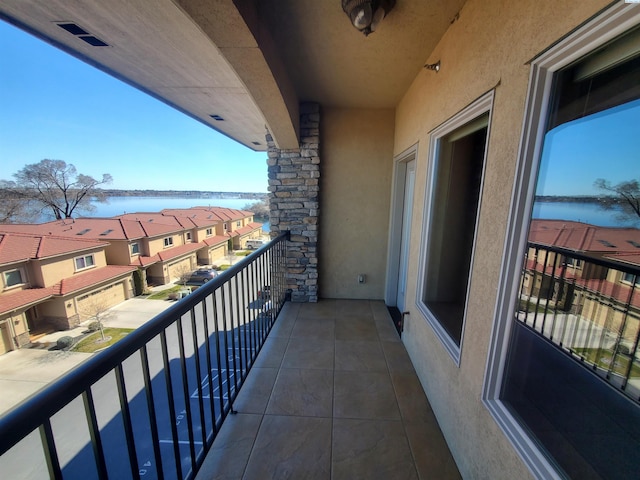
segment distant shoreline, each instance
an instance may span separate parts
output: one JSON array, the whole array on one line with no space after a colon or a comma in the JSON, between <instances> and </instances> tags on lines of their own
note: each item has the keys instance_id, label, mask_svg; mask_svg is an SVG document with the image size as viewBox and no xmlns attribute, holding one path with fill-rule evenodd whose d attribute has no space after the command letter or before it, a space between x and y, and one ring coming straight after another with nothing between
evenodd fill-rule
<instances>
[{"instance_id":1,"label":"distant shoreline","mask_svg":"<svg viewBox=\"0 0 640 480\"><path fill-rule=\"evenodd\" d=\"M190 197L197 198L237 198L255 200L265 199L268 194L256 192L231 192L209 191L193 191L171 190L150 190L152 189L136 190L103 189L99 191L107 197L175 197L186 198Z\"/></svg>"}]
</instances>

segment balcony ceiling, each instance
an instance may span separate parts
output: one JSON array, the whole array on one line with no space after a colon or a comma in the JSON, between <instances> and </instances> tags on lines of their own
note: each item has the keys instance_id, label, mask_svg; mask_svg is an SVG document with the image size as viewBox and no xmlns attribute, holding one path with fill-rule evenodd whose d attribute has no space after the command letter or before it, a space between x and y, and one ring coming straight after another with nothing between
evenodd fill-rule
<instances>
[{"instance_id":1,"label":"balcony ceiling","mask_svg":"<svg viewBox=\"0 0 640 480\"><path fill-rule=\"evenodd\" d=\"M65 0L3 0L0 4L0 16L93 65L145 91L254 150L266 150L264 135L267 126L281 149L297 147L299 101L313 101L325 106L369 108L394 108L463 4L465 0L400 0L375 33L366 37L353 28L342 10L340 0L134 0L86 0L81 2ZM109 46L92 46L57 25L62 22L73 23L104 42Z\"/></svg>"}]
</instances>

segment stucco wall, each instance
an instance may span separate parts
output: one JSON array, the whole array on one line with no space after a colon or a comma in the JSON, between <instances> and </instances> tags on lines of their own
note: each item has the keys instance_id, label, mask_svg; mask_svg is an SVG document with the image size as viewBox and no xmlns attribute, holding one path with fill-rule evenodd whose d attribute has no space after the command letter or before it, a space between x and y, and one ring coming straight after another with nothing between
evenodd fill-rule
<instances>
[{"instance_id":1,"label":"stucco wall","mask_svg":"<svg viewBox=\"0 0 640 480\"><path fill-rule=\"evenodd\" d=\"M384 291L391 182L393 159L394 111L387 110L323 108L321 128L323 141L321 147L322 164L320 205L322 213L319 248L320 297L328 298L383 299ZM360 285L356 279L360 273L366 275L366 283Z\"/></svg>"},{"instance_id":2,"label":"stucco wall","mask_svg":"<svg viewBox=\"0 0 640 480\"><path fill-rule=\"evenodd\" d=\"M431 55L424 59L427 64L441 60L440 73L424 70L419 73L397 108L394 153L398 154L414 144L418 144L417 168L409 264L408 303L411 314L406 320L403 338L463 478L529 478L530 473L481 402L482 389L499 279L499 273L524 112L529 72L529 60L600 10L610 2L588 0L577 2L570 0L504 2L496 0L469 0ZM455 364L415 306L418 286L418 270L423 263L419 254L421 238L430 131L491 89L495 89L495 96L476 244L460 368Z\"/></svg>"}]
</instances>

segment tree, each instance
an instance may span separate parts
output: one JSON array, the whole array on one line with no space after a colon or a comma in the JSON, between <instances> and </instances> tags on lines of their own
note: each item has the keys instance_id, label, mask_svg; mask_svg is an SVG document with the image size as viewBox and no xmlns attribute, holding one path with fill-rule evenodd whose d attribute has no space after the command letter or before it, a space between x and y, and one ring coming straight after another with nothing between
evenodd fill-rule
<instances>
[{"instance_id":1,"label":"tree","mask_svg":"<svg viewBox=\"0 0 640 480\"><path fill-rule=\"evenodd\" d=\"M84 305L80 313L86 318L93 318L97 328L100 332L101 336L101 343L109 340L110 339L104 335L104 321L112 316L112 312L110 311L110 307L105 300L97 299L92 299Z\"/></svg>"},{"instance_id":2,"label":"tree","mask_svg":"<svg viewBox=\"0 0 640 480\"><path fill-rule=\"evenodd\" d=\"M25 221L30 221L32 212L31 203L24 196L13 181L0 180L0 223L13 223Z\"/></svg>"},{"instance_id":3,"label":"tree","mask_svg":"<svg viewBox=\"0 0 640 480\"><path fill-rule=\"evenodd\" d=\"M605 179L599 178L594 182L594 186L599 189L606 192L612 193L615 195L608 195L602 199L604 208L610 208L615 205L619 205L627 215L640 217L640 183L636 180L623 181L615 185Z\"/></svg>"},{"instance_id":4,"label":"tree","mask_svg":"<svg viewBox=\"0 0 640 480\"><path fill-rule=\"evenodd\" d=\"M264 219L268 219L270 210L269 203L269 199L247 204L243 207L243 210L250 211L254 213L255 217Z\"/></svg>"},{"instance_id":5,"label":"tree","mask_svg":"<svg viewBox=\"0 0 640 480\"><path fill-rule=\"evenodd\" d=\"M16 180L16 187L14 191L24 199L34 202L42 207L44 211L48 210L53 213L54 219L70 218L76 210L90 211L94 208L91 204L91 200L104 201L104 195L98 186L112 182L111 174L103 174L100 181L88 175L79 174L74 166L61 160L44 159L38 163L28 165L13 175Z\"/></svg>"}]
</instances>

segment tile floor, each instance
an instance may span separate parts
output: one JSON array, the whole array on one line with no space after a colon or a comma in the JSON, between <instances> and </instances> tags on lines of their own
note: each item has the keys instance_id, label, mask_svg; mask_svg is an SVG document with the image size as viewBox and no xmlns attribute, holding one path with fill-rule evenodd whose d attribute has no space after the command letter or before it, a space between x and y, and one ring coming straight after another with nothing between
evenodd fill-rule
<instances>
[{"instance_id":1,"label":"tile floor","mask_svg":"<svg viewBox=\"0 0 640 480\"><path fill-rule=\"evenodd\" d=\"M239 414L228 416L196 479L334 479L441 479L460 478L459 474L406 352L396 332L383 301L324 300L314 304L286 304L242 388L234 405Z\"/></svg>"}]
</instances>

